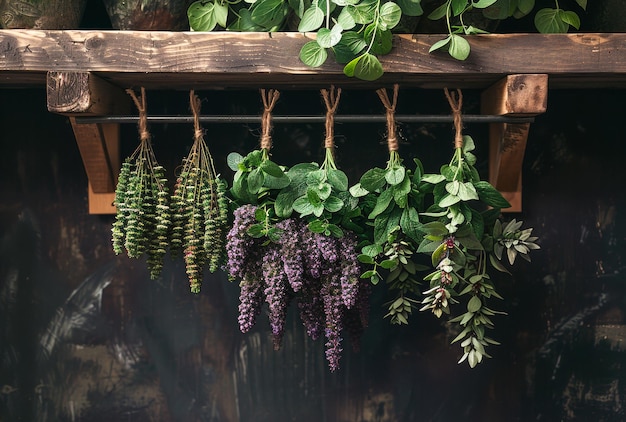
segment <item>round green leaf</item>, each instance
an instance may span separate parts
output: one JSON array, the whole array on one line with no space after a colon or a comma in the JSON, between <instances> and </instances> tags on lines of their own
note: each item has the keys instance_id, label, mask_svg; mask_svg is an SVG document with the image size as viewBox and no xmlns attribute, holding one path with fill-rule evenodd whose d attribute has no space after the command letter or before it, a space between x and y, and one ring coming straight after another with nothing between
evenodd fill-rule
<instances>
[{"instance_id":1,"label":"round green leaf","mask_svg":"<svg viewBox=\"0 0 626 422\"><path fill-rule=\"evenodd\" d=\"M470 45L466 39L456 34L452 34L448 51L450 55L454 58L458 60L466 60L470 53Z\"/></svg>"},{"instance_id":2,"label":"round green leaf","mask_svg":"<svg viewBox=\"0 0 626 422\"><path fill-rule=\"evenodd\" d=\"M381 188L385 185L386 180L385 178L386 174L386 170L378 168L372 168L363 174L360 180L360 184L362 188L370 192L373 192Z\"/></svg>"},{"instance_id":3,"label":"round green leaf","mask_svg":"<svg viewBox=\"0 0 626 422\"><path fill-rule=\"evenodd\" d=\"M403 181L405 177L406 171L404 166L398 166L386 170L385 174L385 178L387 182L391 185L397 185Z\"/></svg>"},{"instance_id":4,"label":"round green leaf","mask_svg":"<svg viewBox=\"0 0 626 422\"><path fill-rule=\"evenodd\" d=\"M318 30L316 40L319 45L324 48L330 48L336 45L341 39L341 26L335 25L332 30L325 28L321 28ZM339 26L339 32L334 30Z\"/></svg>"},{"instance_id":5,"label":"round green leaf","mask_svg":"<svg viewBox=\"0 0 626 422\"><path fill-rule=\"evenodd\" d=\"M289 6L282 0L257 0L252 7L251 18L254 23L268 29L272 28L281 24L285 17Z\"/></svg>"},{"instance_id":6,"label":"round green leaf","mask_svg":"<svg viewBox=\"0 0 626 422\"><path fill-rule=\"evenodd\" d=\"M330 212L332 213L340 211L343 207L344 206L344 202L339 198L335 196L329 196L324 202L324 208Z\"/></svg>"},{"instance_id":7,"label":"round green leaf","mask_svg":"<svg viewBox=\"0 0 626 422\"><path fill-rule=\"evenodd\" d=\"M366 53L353 60L344 67L344 74L350 77L355 77L362 80L369 81L373 81L381 77L384 73L382 66L377 57L368 53Z\"/></svg>"},{"instance_id":8,"label":"round green leaf","mask_svg":"<svg viewBox=\"0 0 626 422\"><path fill-rule=\"evenodd\" d=\"M312 214L314 210L314 208L313 204L311 204L306 196L304 196L295 200L293 204L293 209L297 212L301 214L301 216L304 216Z\"/></svg>"},{"instance_id":9,"label":"round green leaf","mask_svg":"<svg viewBox=\"0 0 626 422\"><path fill-rule=\"evenodd\" d=\"M357 24L366 25L372 22L376 15L376 10L377 2L372 0L363 0L358 4L354 6L349 5L345 7L352 16L354 20Z\"/></svg>"},{"instance_id":10,"label":"round green leaf","mask_svg":"<svg viewBox=\"0 0 626 422\"><path fill-rule=\"evenodd\" d=\"M270 160L265 160L260 164L260 168L263 172L275 177L283 177L284 175L283 170L275 163Z\"/></svg>"},{"instance_id":11,"label":"round green leaf","mask_svg":"<svg viewBox=\"0 0 626 422\"><path fill-rule=\"evenodd\" d=\"M204 3L200 1L196 1L190 5L187 11L190 27L194 31L211 31L217 26L217 19L215 11L215 3Z\"/></svg>"},{"instance_id":12,"label":"round green leaf","mask_svg":"<svg viewBox=\"0 0 626 422\"><path fill-rule=\"evenodd\" d=\"M327 180L336 191L346 191L348 188L348 179L346 175L343 171L335 169L329 169L327 172Z\"/></svg>"},{"instance_id":13,"label":"round green leaf","mask_svg":"<svg viewBox=\"0 0 626 422\"><path fill-rule=\"evenodd\" d=\"M311 32L316 30L321 27L324 21L324 12L320 8L314 5L305 11L299 24L298 29L299 32Z\"/></svg>"},{"instance_id":14,"label":"round green leaf","mask_svg":"<svg viewBox=\"0 0 626 422\"><path fill-rule=\"evenodd\" d=\"M234 171L238 171L239 169L239 165L243 160L243 155L242 157L239 153L233 152L227 155L227 164L230 169Z\"/></svg>"},{"instance_id":15,"label":"round green leaf","mask_svg":"<svg viewBox=\"0 0 626 422\"><path fill-rule=\"evenodd\" d=\"M337 24L341 25L342 28L346 30L350 30L356 26L356 22L355 22L353 17L352 16L346 8L343 8L339 14L337 18Z\"/></svg>"},{"instance_id":16,"label":"round green leaf","mask_svg":"<svg viewBox=\"0 0 626 422\"><path fill-rule=\"evenodd\" d=\"M383 4L380 8L379 13L379 23L384 29L391 30L399 23L402 16L402 11L399 5L393 2L388 2Z\"/></svg>"},{"instance_id":17,"label":"round green leaf","mask_svg":"<svg viewBox=\"0 0 626 422\"><path fill-rule=\"evenodd\" d=\"M214 13L217 24L223 28L227 27L227 22L229 9L227 4L222 4L217 0L215 0L214 5Z\"/></svg>"},{"instance_id":18,"label":"round green leaf","mask_svg":"<svg viewBox=\"0 0 626 422\"><path fill-rule=\"evenodd\" d=\"M318 67L324 64L328 56L327 51L316 42L318 41L310 41L303 45L300 51L300 60L305 64L312 67Z\"/></svg>"},{"instance_id":19,"label":"round green leaf","mask_svg":"<svg viewBox=\"0 0 626 422\"><path fill-rule=\"evenodd\" d=\"M572 11L561 11L560 16L561 20L564 22L568 24L576 29L580 29L580 19L578 15L574 12Z\"/></svg>"},{"instance_id":20,"label":"round green leaf","mask_svg":"<svg viewBox=\"0 0 626 422\"><path fill-rule=\"evenodd\" d=\"M538 11L535 16L534 21L537 30L542 33L566 33L569 27L568 23L563 21L561 17L560 9L545 8Z\"/></svg>"},{"instance_id":21,"label":"round green leaf","mask_svg":"<svg viewBox=\"0 0 626 422\"><path fill-rule=\"evenodd\" d=\"M254 168L248 175L248 188L251 193L256 193L260 190L263 185L264 179L264 173L258 168Z\"/></svg>"}]
</instances>

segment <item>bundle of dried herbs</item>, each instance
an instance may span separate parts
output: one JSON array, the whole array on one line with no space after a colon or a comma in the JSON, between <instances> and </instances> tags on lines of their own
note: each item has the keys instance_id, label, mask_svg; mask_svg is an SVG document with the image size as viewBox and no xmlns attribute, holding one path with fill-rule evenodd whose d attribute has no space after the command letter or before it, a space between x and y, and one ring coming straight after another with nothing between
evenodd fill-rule
<instances>
[{"instance_id":1,"label":"bundle of dried herbs","mask_svg":"<svg viewBox=\"0 0 626 422\"><path fill-rule=\"evenodd\" d=\"M287 170L269 161L269 137L262 138L260 152L245 157L231 156L230 161L236 171L235 182L238 186L232 193L238 200L247 202L235 210L233 226L228 235L227 247L228 259L227 270L232 277L240 279L239 325L242 332L250 330L266 302L275 347L279 349L284 332L287 309L292 302L297 302L302 322L309 336L317 340L323 333L326 339L326 355L330 370L334 371L338 368L342 350L342 331L349 331L354 347L358 347L359 336L367 322L370 287L367 282L359 280L360 269L357 257L357 237L350 229L350 212L359 211L356 200L349 195L347 176L337 168L334 160L333 119L341 92L332 88L321 92L327 108L327 131L325 143L325 160L321 166L315 163L300 163ZM266 111L273 106L274 95L264 102ZM267 135L269 117L264 116L265 125L262 132ZM300 214L300 218L290 216L294 211Z\"/></svg>"},{"instance_id":2,"label":"bundle of dried herbs","mask_svg":"<svg viewBox=\"0 0 626 422\"><path fill-rule=\"evenodd\" d=\"M462 135L461 109L462 105L462 92L457 90L456 95L446 89L445 92L452 109L456 131L454 153L450 163L441 167L439 174L424 175L422 181L431 186L423 186L432 202L425 212L420 213L424 220L420 227L424 237L417 251L430 255L434 270L424 278L431 286L425 292L421 310L429 310L438 317L451 312L450 306L465 300L466 311L449 321L460 325L460 332L452 342L460 342L464 352L459 362L467 361L472 368L489 356L485 350L487 346L499 343L486 335L485 330L495 328L491 316L502 313L487 306L492 297L501 299L488 273L489 266L500 271L508 272L500 261L505 249L511 266L518 254L528 260L529 250L539 249L531 228L522 230L522 223L515 220L503 225L499 219L501 209L511 206L498 191L486 181L482 181L475 167L476 158L472 152L475 146L471 137Z\"/></svg>"},{"instance_id":3,"label":"bundle of dried herbs","mask_svg":"<svg viewBox=\"0 0 626 422\"><path fill-rule=\"evenodd\" d=\"M362 197L361 206L364 214L372 221L370 234L362 249L359 261L373 267L361 275L362 278L369 278L373 284L377 284L383 278L380 269L387 270L386 281L388 289L395 294L387 305L388 311L387 316L393 324L406 324L420 294L419 282L414 275L423 267L414 262L413 256L422 238L422 234L419 230L419 213L422 209L424 194L418 188L423 171L419 160L415 160L416 167L413 172L405 166L398 152L399 147L396 132L395 113L399 87L395 84L392 101L388 95L386 89L379 89L377 93L386 108L389 158L386 168L373 168L364 173L359 182L349 190L354 197Z\"/></svg>"},{"instance_id":4,"label":"bundle of dried herbs","mask_svg":"<svg viewBox=\"0 0 626 422\"><path fill-rule=\"evenodd\" d=\"M191 292L200 293L204 269L207 264L210 272L215 272L223 262L225 257L225 237L228 230L228 211L227 184L216 172L211 154L204 138L204 134L199 122L199 118L201 102L192 89L190 93L190 103L194 118L194 141L188 156L183 160L180 173L177 177L172 202L172 216L171 251L175 254L183 251Z\"/></svg>"},{"instance_id":5,"label":"bundle of dried herbs","mask_svg":"<svg viewBox=\"0 0 626 422\"><path fill-rule=\"evenodd\" d=\"M137 258L147 253L147 261L151 278L156 279L160 275L163 264L163 258L167 251L168 243L168 232L170 225L169 191L164 168L158 164L152 148L150 133L147 128L147 118L145 89L142 87L140 100L132 90L126 90L132 98L139 112L139 126L140 144L130 157L125 160L122 166L117 185L114 203L117 209L116 217L112 229L112 240L114 252L119 255L126 250L128 257Z\"/></svg>"}]
</instances>

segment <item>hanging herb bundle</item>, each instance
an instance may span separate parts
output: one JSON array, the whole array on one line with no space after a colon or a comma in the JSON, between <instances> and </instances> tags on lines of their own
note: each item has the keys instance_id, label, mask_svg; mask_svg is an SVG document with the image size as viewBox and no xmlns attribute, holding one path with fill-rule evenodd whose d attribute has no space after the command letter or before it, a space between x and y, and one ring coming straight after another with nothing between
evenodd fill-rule
<instances>
[{"instance_id":1,"label":"hanging herb bundle","mask_svg":"<svg viewBox=\"0 0 626 422\"><path fill-rule=\"evenodd\" d=\"M134 153L123 162L117 185L114 203L117 209L116 217L112 229L112 240L114 252L119 255L126 250L128 257L137 258L146 253L151 278L156 279L160 275L168 245L168 232L170 225L169 193L164 168L158 164L152 148L150 133L147 128L147 118L145 89L141 87L141 99L137 98L135 92L131 90L126 91L132 98L139 112L139 131L140 143Z\"/></svg>"},{"instance_id":2,"label":"hanging herb bundle","mask_svg":"<svg viewBox=\"0 0 626 422\"><path fill-rule=\"evenodd\" d=\"M439 174L426 174L421 180L427 185L423 189L432 193L432 204L422 215L426 222L419 227L424 236L417 252L429 254L435 270L424 278L431 286L424 294L422 310L430 310L438 317L450 313L450 306L459 303L462 297L466 298L466 311L449 321L460 325L460 332L452 342L460 342L464 353L459 363L467 360L471 367L476 366L485 357L490 357L484 349L489 345L498 343L486 335L485 330L494 328L492 316L501 313L487 306L488 300L494 297L501 299L487 271L489 266L501 271L507 271L500 261L506 249L510 264L514 263L516 255L520 255L527 259L530 250L540 248L535 242L537 238L531 236L532 229L521 230L522 222L513 221L503 226L499 219L500 209L511 206L495 188L485 181L481 181L479 174L474 166L476 159L472 152L475 146L471 137L462 135L462 94L460 90L451 94L446 88L445 93L453 112L455 131L455 149L450 163L441 167Z\"/></svg>"},{"instance_id":3,"label":"hanging herb bundle","mask_svg":"<svg viewBox=\"0 0 626 422\"><path fill-rule=\"evenodd\" d=\"M419 212L422 210L424 195L418 188L423 172L421 162L415 158L416 168L413 172L405 166L398 152L398 145L395 115L399 87L395 84L392 101L388 95L386 89L379 89L377 93L386 108L389 158L386 168L373 168L364 173L359 182L349 190L354 197L363 197L362 208L373 226L372 236L363 248L359 259L362 263L374 266L360 277L370 279L373 284L377 284L383 277L379 269L387 270L386 283L395 296L388 304L388 312L386 316L395 324L406 324L414 306L419 302L416 298L420 295L419 282L414 276L421 267L413 261L413 255L422 239L422 234L419 230Z\"/></svg>"},{"instance_id":4,"label":"hanging herb bundle","mask_svg":"<svg viewBox=\"0 0 626 422\"><path fill-rule=\"evenodd\" d=\"M208 264L209 272L215 272L224 261L225 255L225 238L228 227L228 200L226 196L227 184L217 173L199 121L201 102L192 89L190 93L190 104L194 119L194 141L188 156L183 160L180 173L177 178L172 201L172 216L173 226L171 236L171 251L175 254L184 251L184 258L191 292L200 293L204 267Z\"/></svg>"},{"instance_id":5,"label":"hanging herb bundle","mask_svg":"<svg viewBox=\"0 0 626 422\"><path fill-rule=\"evenodd\" d=\"M263 170L262 163L252 169L250 157L236 159L239 175L235 175L245 193L255 196L253 201L236 209L234 213L234 222L227 239L228 271L231 276L241 279L240 286L239 326L242 332L250 331L265 302L268 307L270 324L275 347L279 349L284 332L287 309L292 300L297 302L302 322L309 336L315 340L323 333L326 338L326 357L331 371L338 369L342 348L342 330L348 331L355 347L367 322L370 285L359 280L360 269L356 257L357 238L352 232L341 230L339 217L332 216L347 205L339 195L347 195L347 177L334 164L332 133L332 117L337 107L340 94L334 90L321 92L328 109L327 120L326 158L322 167L312 163L298 164L283 174L290 182L281 188L279 184L261 185L258 191L249 189L249 180L259 176L246 174L259 169L262 179L278 177ZM262 139L261 158L269 155L270 141L269 136ZM303 218L290 217L293 210L300 213ZM262 134L269 134L268 126L264 126ZM266 110L274 103L265 101ZM263 122L267 125L270 119L264 115Z\"/></svg>"},{"instance_id":6,"label":"hanging herb bundle","mask_svg":"<svg viewBox=\"0 0 626 422\"><path fill-rule=\"evenodd\" d=\"M326 107L325 136L324 145L325 157L321 166L316 163L303 163L293 166L287 173L291 183L279 193L276 199L275 206L276 215L283 218L289 217L295 210L308 224L308 228L315 233L321 233L327 236L342 237L345 229L358 232L362 230L360 226L353 223L351 219L359 217L358 200L350 195L348 191L348 179L345 173L336 166L334 154L334 118L341 95L341 90L331 86L330 90L324 89L320 91Z\"/></svg>"},{"instance_id":7,"label":"hanging herb bundle","mask_svg":"<svg viewBox=\"0 0 626 422\"><path fill-rule=\"evenodd\" d=\"M272 126L271 121L271 114L280 95L280 91L260 89L264 109L262 117L260 149L252 151L244 157L234 152L229 154L227 158L228 165L235 173L231 190L232 195L238 205L252 204L257 206L257 212L258 222L249 228L249 235L255 238L267 237L270 241L277 241L280 236L280 229L274 226L275 219L274 205L275 199L279 190L288 186L290 181L283 168L270 159L271 139Z\"/></svg>"}]
</instances>

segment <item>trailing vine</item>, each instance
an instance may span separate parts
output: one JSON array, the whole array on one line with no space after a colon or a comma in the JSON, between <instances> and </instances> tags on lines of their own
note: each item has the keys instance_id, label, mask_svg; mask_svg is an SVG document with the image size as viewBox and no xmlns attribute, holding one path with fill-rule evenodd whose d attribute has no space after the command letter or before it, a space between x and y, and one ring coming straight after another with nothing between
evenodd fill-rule
<instances>
[{"instance_id":1,"label":"trailing vine","mask_svg":"<svg viewBox=\"0 0 626 422\"><path fill-rule=\"evenodd\" d=\"M390 53L393 46L393 30L402 29L401 20L405 17L417 17L423 15L422 0L236 0L198 0L189 5L188 16L191 29L195 31L211 31L221 28L233 31L283 31L295 28L302 33L315 33L315 39L304 43L299 52L299 58L305 64L312 67L322 66L331 55L337 63L344 65L344 72L347 76L369 81L377 79L385 73L379 57ZM432 45L429 52L446 51L455 59L464 60L470 56L470 45L465 36L486 33L485 29L474 25L467 16L477 11L485 18L496 21L512 18L518 19L530 14L536 7L535 0L438 0L438 5L427 17L431 20L444 20L448 36ZM556 0L553 7L544 7L537 11L534 17L535 28L542 33L565 33L571 28L580 29L580 18L577 12L563 9ZM580 9L586 10L587 0L575 0Z\"/></svg>"}]
</instances>

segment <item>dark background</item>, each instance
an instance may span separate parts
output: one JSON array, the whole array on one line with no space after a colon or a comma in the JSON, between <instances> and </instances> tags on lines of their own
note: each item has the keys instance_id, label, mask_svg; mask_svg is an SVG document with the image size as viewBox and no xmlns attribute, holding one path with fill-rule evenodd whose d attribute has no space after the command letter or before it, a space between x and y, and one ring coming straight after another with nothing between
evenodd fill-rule
<instances>
[{"instance_id":1,"label":"dark background","mask_svg":"<svg viewBox=\"0 0 626 422\"><path fill-rule=\"evenodd\" d=\"M496 286L506 300L495 305L509 315L496 317L493 337L503 344L491 349L493 357L473 369L456 363L460 355L446 325L429 314L416 314L410 326L396 327L383 320L384 287L374 289L370 322L357 353L346 349L337 373L328 372L321 342L310 342L295 318L291 318L282 349L274 352L266 319L261 318L253 332L243 335L237 329L238 286L220 273L206 277L201 295L190 295L182 262L168 260L161 280L149 281L144 262L112 254L109 231L114 216L87 215L87 180L68 119L47 112L44 89L0 89L0 412L1 421L589 421L624 421L626 331L625 308L626 259L624 103L624 90L551 90L546 113L532 123L524 165L523 213L504 216L520 219L539 236L542 249L533 254L531 263L519 262L513 276L496 276ZM385 165L384 124L343 124L336 127L338 163L353 183L369 167ZM407 162L417 155L431 172L450 159L453 132L450 125L401 125L401 153ZM274 128L274 160L286 165L321 159L323 125L276 124ZM258 125L207 125L207 140L219 170L231 180L224 158L231 151L246 153L257 146ZM192 143L193 129L189 124L151 125L156 155L171 176ZM262 105L256 91L199 92L205 114L258 114ZM443 92L400 88L399 113L445 114L449 112ZM321 114L324 110L318 91L283 91L275 114ZM149 114L188 114L187 91L148 91ZM372 90L344 90L338 113L383 114L382 105ZM477 141L478 169L487 178L487 126L466 124L465 131ZM137 131L133 125L122 126L122 156L130 154L137 144ZM93 1L85 18L85 27L107 27L98 4ZM478 114L480 92L468 90L465 94L464 113Z\"/></svg>"}]
</instances>

